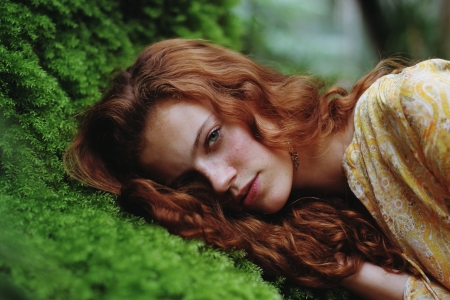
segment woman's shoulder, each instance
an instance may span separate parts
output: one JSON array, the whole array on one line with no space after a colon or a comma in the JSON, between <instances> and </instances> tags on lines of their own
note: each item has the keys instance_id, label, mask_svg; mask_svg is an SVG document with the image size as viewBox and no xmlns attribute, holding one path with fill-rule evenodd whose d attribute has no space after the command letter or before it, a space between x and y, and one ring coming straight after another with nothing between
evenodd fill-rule
<instances>
[{"instance_id":1,"label":"woman's shoulder","mask_svg":"<svg viewBox=\"0 0 450 300\"><path fill-rule=\"evenodd\" d=\"M442 82L450 82L450 62L442 59L430 59L418 63L410 67L405 68L401 73L394 75L388 75L386 79L387 81L391 77L397 76L402 78L401 79L399 88L401 92L408 94L426 91L431 92L436 92Z\"/></svg>"},{"instance_id":2,"label":"woman's shoulder","mask_svg":"<svg viewBox=\"0 0 450 300\"><path fill-rule=\"evenodd\" d=\"M448 79L450 75L450 61L442 59L436 58L422 61L405 68L399 73L391 74L386 75L378 79L369 89L380 84L388 82L394 82L397 84L403 84L409 81L414 80L426 80L435 77L444 77Z\"/></svg>"},{"instance_id":3,"label":"woman's shoulder","mask_svg":"<svg viewBox=\"0 0 450 300\"><path fill-rule=\"evenodd\" d=\"M410 67L405 68L403 72L413 74L420 73L433 73L450 72L450 61L442 59L436 58L432 59L430 59L422 61Z\"/></svg>"},{"instance_id":4,"label":"woman's shoulder","mask_svg":"<svg viewBox=\"0 0 450 300\"><path fill-rule=\"evenodd\" d=\"M439 59L431 59L422 61L412 66L404 68L399 74L388 74L380 80L386 84L393 83L397 84L398 91L404 91L417 92L416 86L427 85L437 80L443 80L450 81L450 61Z\"/></svg>"},{"instance_id":5,"label":"woman's shoulder","mask_svg":"<svg viewBox=\"0 0 450 300\"><path fill-rule=\"evenodd\" d=\"M450 83L450 61L439 59L429 59L418 63L412 66L404 68L400 73L385 75L372 84L361 97L357 104L357 107L363 103L367 105L377 105L379 109L388 111L393 109L396 110L413 105L414 100L419 100L422 102L432 102L436 100L438 94L449 94L450 98L450 92L447 88Z\"/></svg>"}]
</instances>

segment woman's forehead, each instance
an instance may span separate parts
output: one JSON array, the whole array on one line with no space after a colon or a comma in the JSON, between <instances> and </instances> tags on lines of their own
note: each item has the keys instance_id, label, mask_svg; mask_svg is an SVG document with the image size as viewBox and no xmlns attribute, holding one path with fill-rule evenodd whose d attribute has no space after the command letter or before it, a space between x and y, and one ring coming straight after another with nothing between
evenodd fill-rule
<instances>
[{"instance_id":1,"label":"woman's forehead","mask_svg":"<svg viewBox=\"0 0 450 300\"><path fill-rule=\"evenodd\" d=\"M146 128L146 132L150 134L153 132L154 134L161 133L170 131L171 133L180 135L186 129L190 130L198 124L203 117L213 114L213 110L210 106L195 100L186 100L182 101L178 100L169 100L157 104L149 118Z\"/></svg>"}]
</instances>

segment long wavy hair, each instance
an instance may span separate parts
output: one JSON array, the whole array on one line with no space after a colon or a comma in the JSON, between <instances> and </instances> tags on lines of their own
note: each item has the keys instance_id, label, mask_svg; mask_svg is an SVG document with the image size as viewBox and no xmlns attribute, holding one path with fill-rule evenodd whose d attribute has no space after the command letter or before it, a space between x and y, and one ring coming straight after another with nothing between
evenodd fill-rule
<instances>
[{"instance_id":1,"label":"long wavy hair","mask_svg":"<svg viewBox=\"0 0 450 300\"><path fill-rule=\"evenodd\" d=\"M71 176L93 187L120 195L117 202L126 211L158 222L172 233L189 238L197 238L226 250L243 249L250 260L261 266L268 274L285 277L298 284L316 287L332 287L356 272L364 261L370 261L390 271L414 271L403 258L399 250L368 220L358 213L346 207L341 201L307 198L289 202L281 211L273 215L253 215L245 212L227 211L208 185L198 182L179 183L169 187L161 185L147 176L140 166L138 158L144 147L143 131L155 106L168 99L179 101L191 99L209 104L221 117L245 123L258 141L268 146L288 150L287 145L299 150L314 147L318 142L344 130L358 98L377 79L386 74L400 71L404 66L392 60L382 62L370 73L358 81L349 93L338 87L325 91L323 81L316 77L304 76L288 76L254 63L243 55L219 46L195 40L173 39L153 44L143 51L132 66L115 77L112 87L98 103L85 112L77 134L64 158L66 168ZM335 255L338 251L342 253L353 263L343 264L337 261ZM276 125L276 132L266 130L261 120Z\"/></svg>"}]
</instances>

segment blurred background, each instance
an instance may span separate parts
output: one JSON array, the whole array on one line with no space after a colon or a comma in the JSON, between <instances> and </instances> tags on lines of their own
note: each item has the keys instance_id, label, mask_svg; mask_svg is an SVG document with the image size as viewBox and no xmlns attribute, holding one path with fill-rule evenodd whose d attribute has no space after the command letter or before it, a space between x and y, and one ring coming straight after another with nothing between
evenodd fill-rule
<instances>
[{"instance_id":1,"label":"blurred background","mask_svg":"<svg viewBox=\"0 0 450 300\"><path fill-rule=\"evenodd\" d=\"M274 67L285 73L308 71L313 74L322 76L333 83L337 82L345 87L349 87L361 76L373 68L380 59L396 55L418 60L436 57L450 59L450 1L446 0L242 0L234 12L244 21L244 33L242 45L242 51L261 63Z\"/></svg>"}]
</instances>

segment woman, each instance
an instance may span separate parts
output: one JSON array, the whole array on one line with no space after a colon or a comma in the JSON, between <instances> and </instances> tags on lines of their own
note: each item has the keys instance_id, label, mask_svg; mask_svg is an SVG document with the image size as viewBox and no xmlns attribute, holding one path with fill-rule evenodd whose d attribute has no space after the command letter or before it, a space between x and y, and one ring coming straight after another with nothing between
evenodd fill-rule
<instances>
[{"instance_id":1,"label":"woman","mask_svg":"<svg viewBox=\"0 0 450 300\"><path fill-rule=\"evenodd\" d=\"M257 65L242 55L221 47L198 41L175 39L156 43L142 52L133 65L115 78L112 88L99 103L89 109L65 158L67 169L72 176L94 187L120 195L119 204L127 211L157 221L171 232L185 237L198 238L224 249L242 249L269 274L284 276L296 283L316 287L328 287L341 284L368 299L443 298L450 295L449 234L450 179L449 136L449 63L441 60L427 61L407 69L394 61L383 62L358 82L349 94L337 87L322 93L322 81L312 77L286 76ZM338 201L336 197L344 199L351 208Z\"/></svg>"}]
</instances>

